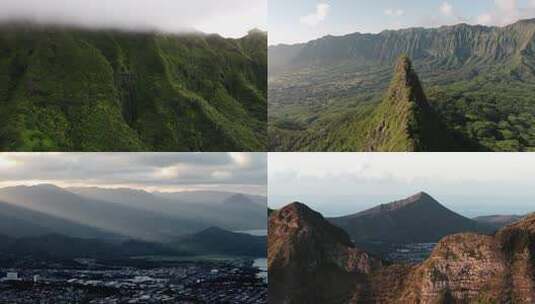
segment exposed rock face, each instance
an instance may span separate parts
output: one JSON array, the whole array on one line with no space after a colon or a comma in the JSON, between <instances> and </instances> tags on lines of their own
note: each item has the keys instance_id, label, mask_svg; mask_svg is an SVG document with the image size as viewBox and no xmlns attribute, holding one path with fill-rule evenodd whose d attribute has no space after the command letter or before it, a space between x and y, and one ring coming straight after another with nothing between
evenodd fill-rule
<instances>
[{"instance_id":1,"label":"exposed rock face","mask_svg":"<svg viewBox=\"0 0 535 304\"><path fill-rule=\"evenodd\" d=\"M460 234L447 237L437 245L431 257L413 271L410 276L409 283L402 292L404 300L410 303L443 303L458 302L494 299L498 299L505 286L505 272L508 266L505 262L498 243L493 237L474 234Z\"/></svg>"},{"instance_id":2,"label":"exposed rock face","mask_svg":"<svg viewBox=\"0 0 535 304\"><path fill-rule=\"evenodd\" d=\"M357 286L366 284L365 276L381 266L381 262L377 259L370 256L365 252L354 247L347 234L342 230L330 224L318 213L299 203L293 203L282 209L272 213L269 220L268 253L268 263L270 279L269 297L271 302L276 303L312 303L309 301L345 302L350 298L352 290Z\"/></svg>"},{"instance_id":3,"label":"exposed rock face","mask_svg":"<svg viewBox=\"0 0 535 304\"><path fill-rule=\"evenodd\" d=\"M272 214L269 223L269 270L274 276L270 283L270 303L414 303L427 304L472 303L535 303L535 215L530 216L501 230L494 236L469 233L451 235L440 241L429 258L421 264L412 266L400 264L386 265L354 248L343 233L327 222L317 213L300 204L293 204ZM352 292L351 297L347 296L348 291Z\"/></svg>"}]
</instances>

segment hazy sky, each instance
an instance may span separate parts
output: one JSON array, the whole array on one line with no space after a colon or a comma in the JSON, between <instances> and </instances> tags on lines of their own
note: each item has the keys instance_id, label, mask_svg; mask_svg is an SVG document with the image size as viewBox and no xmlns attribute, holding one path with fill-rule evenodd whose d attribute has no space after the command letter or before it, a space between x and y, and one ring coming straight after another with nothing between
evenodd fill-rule
<instances>
[{"instance_id":1,"label":"hazy sky","mask_svg":"<svg viewBox=\"0 0 535 304\"><path fill-rule=\"evenodd\" d=\"M0 0L0 20L19 18L34 20L41 22L67 23L93 27L115 27L127 29L157 29L172 32L178 32L188 29L194 29L209 33L218 33L227 37L240 37L246 34L248 30L255 28L267 29L267 0L141 0Z\"/></svg>"},{"instance_id":2,"label":"hazy sky","mask_svg":"<svg viewBox=\"0 0 535 304\"><path fill-rule=\"evenodd\" d=\"M128 187L153 191L211 190L222 191L232 191L265 195L267 173L265 153L0 153L0 186L27 185L50 183L63 187L70 186Z\"/></svg>"},{"instance_id":3,"label":"hazy sky","mask_svg":"<svg viewBox=\"0 0 535 304\"><path fill-rule=\"evenodd\" d=\"M379 32L385 29L395 29L418 26L431 27L461 23L492 25L503 25L513 23L519 19L535 17L535 0L407 0L403 1L395 0L314 0L269 0L269 19L270 44L305 42L328 34L339 35L356 32Z\"/></svg>"},{"instance_id":4,"label":"hazy sky","mask_svg":"<svg viewBox=\"0 0 535 304\"><path fill-rule=\"evenodd\" d=\"M372 207L378 204L404 198L421 191L425 191L446 206L455 211L467 216L498 214L522 214L535 211L535 154L531 153L472 153L438 153L271 153L268 157L269 205L275 209L294 201L301 201L327 215L346 215Z\"/></svg>"}]
</instances>

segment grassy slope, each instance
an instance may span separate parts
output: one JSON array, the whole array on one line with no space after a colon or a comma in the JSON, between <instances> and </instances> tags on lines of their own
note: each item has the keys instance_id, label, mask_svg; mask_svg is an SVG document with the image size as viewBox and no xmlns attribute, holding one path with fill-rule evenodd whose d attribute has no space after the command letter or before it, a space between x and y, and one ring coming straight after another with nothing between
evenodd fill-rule
<instances>
[{"instance_id":1,"label":"grassy slope","mask_svg":"<svg viewBox=\"0 0 535 304\"><path fill-rule=\"evenodd\" d=\"M199 35L177 36L143 33L97 32L58 28L42 29L6 26L0 32L0 119L4 122L0 128L0 150L48 151L52 150L109 151L141 151L146 150L169 151L263 150L266 137L266 46L265 34L257 32L238 40Z\"/></svg>"}]
</instances>

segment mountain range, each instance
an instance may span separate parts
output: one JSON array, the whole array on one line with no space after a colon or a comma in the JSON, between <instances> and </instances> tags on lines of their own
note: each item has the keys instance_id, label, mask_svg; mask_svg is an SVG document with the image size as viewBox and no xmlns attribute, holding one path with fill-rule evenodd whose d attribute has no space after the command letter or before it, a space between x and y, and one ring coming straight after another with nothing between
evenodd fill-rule
<instances>
[{"instance_id":1,"label":"mountain range","mask_svg":"<svg viewBox=\"0 0 535 304\"><path fill-rule=\"evenodd\" d=\"M233 231L242 230L266 229L266 203L261 201L261 197L232 193L228 193L218 201L213 201L214 197L208 196L206 203L189 203L178 199L181 193L174 193L175 199L168 199L152 193L130 189L72 188L65 189L52 185L43 184L35 186L17 186L0 189L0 218L7 219L0 223L3 233L11 237L32 237L50 234L60 234L75 238L123 239L128 238L159 242L173 240L180 236L195 233L214 226ZM205 192L198 192L197 201L205 200ZM186 195L192 197L196 195L192 192Z\"/></svg>"},{"instance_id":2,"label":"mountain range","mask_svg":"<svg viewBox=\"0 0 535 304\"><path fill-rule=\"evenodd\" d=\"M522 20L508 26L495 27L461 24L436 28L414 28L370 34L355 33L343 36L328 36L306 43L294 45L269 46L269 131L270 149L280 151L437 151L527 151L535 147L534 110L532 92L535 87L535 20ZM399 61L409 57L423 84L409 71L406 78L399 71ZM380 134L373 137L370 145L369 132ZM380 115L386 116L381 124Z\"/></svg>"},{"instance_id":3,"label":"mountain range","mask_svg":"<svg viewBox=\"0 0 535 304\"><path fill-rule=\"evenodd\" d=\"M267 116L267 33L256 30L250 31L248 35L239 39L227 39L220 36L197 33L175 35L152 32L129 32L110 30L95 30L53 25L45 26L15 22L0 24L0 121L0 150L7 151L259 151L265 149Z\"/></svg>"},{"instance_id":4,"label":"mountain range","mask_svg":"<svg viewBox=\"0 0 535 304\"><path fill-rule=\"evenodd\" d=\"M535 216L531 215L501 229L494 235L463 233L447 236L439 242L428 259L416 265L386 263L354 245L346 233L330 223L320 214L300 203L293 203L272 213L269 219L268 254L268 267L270 282L268 294L270 303L420 303L424 304L469 303L532 303L535 298L535 282L532 271L535 261Z\"/></svg>"}]
</instances>

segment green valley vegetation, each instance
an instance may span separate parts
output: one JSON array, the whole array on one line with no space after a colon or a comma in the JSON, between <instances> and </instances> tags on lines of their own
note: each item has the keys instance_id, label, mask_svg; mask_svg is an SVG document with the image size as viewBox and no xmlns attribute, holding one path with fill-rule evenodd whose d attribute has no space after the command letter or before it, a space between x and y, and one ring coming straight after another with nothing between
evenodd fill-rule
<instances>
[{"instance_id":1,"label":"green valley vegetation","mask_svg":"<svg viewBox=\"0 0 535 304\"><path fill-rule=\"evenodd\" d=\"M112 30L94 30L55 26L44 27L19 23L0 25L0 150L10 151L264 151L267 137L267 33L256 30L250 31L248 35L240 39L227 39L220 36L199 33L179 34L167 34L152 32L128 32Z\"/></svg>"},{"instance_id":2,"label":"green valley vegetation","mask_svg":"<svg viewBox=\"0 0 535 304\"><path fill-rule=\"evenodd\" d=\"M535 20L524 20L505 27L472 26L463 24L432 29L416 28L370 34L357 33L339 37L328 36L305 44L270 46L269 51L269 145L271 150L281 151L535 151Z\"/></svg>"}]
</instances>

